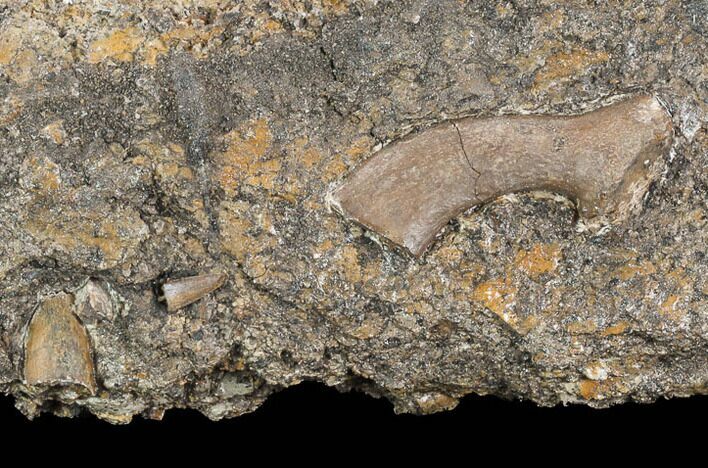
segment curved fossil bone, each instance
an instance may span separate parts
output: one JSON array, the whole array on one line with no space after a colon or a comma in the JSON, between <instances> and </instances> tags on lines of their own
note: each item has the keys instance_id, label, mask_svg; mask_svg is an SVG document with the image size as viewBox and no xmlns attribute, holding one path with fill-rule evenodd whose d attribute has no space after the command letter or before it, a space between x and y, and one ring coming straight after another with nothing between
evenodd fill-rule
<instances>
[{"instance_id":1,"label":"curved fossil bone","mask_svg":"<svg viewBox=\"0 0 708 468\"><path fill-rule=\"evenodd\" d=\"M355 170L332 195L333 201L345 215L409 250L415 256L421 255L444 225L464 210L507 193L534 190L547 190L562 194L575 201L580 217L590 219L601 216L612 222L622 221L637 207L656 173L656 163L670 146L672 137L671 119L656 98L649 96L636 97L578 116L505 116L485 118L467 118L454 122L446 122L388 145Z\"/></svg>"},{"instance_id":2,"label":"curved fossil bone","mask_svg":"<svg viewBox=\"0 0 708 468\"><path fill-rule=\"evenodd\" d=\"M226 279L226 275L220 273L215 274L205 274L166 281L162 286L163 298L166 302L168 311L174 311L193 303L222 286Z\"/></svg>"}]
</instances>

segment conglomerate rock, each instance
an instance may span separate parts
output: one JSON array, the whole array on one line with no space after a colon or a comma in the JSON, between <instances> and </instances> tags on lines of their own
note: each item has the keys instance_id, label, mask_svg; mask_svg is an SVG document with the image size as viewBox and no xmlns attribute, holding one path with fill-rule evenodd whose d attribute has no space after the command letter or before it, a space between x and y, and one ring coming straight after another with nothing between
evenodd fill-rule
<instances>
[{"instance_id":1,"label":"conglomerate rock","mask_svg":"<svg viewBox=\"0 0 708 468\"><path fill-rule=\"evenodd\" d=\"M708 392L708 179L706 2L688 0L597 2L423 0L113 1L0 0L0 391L15 395L18 408L31 417L45 410L69 416L85 410L112 422L127 422L136 414L158 418L170 407L194 407L215 420L254 410L272 393L307 379L344 389L354 388L392 400L397 411L427 413L451 408L468 392L529 399L541 405L575 402L596 407ZM673 136L638 210L620 225L587 226L571 201L556 193L511 193L457 215L418 259L332 209L330 194L365 160L391 142L455 118L529 114L579 115L640 94L652 96L669 112ZM161 295L176 293L167 281L179 288L203 288L168 310Z\"/></svg>"}]
</instances>

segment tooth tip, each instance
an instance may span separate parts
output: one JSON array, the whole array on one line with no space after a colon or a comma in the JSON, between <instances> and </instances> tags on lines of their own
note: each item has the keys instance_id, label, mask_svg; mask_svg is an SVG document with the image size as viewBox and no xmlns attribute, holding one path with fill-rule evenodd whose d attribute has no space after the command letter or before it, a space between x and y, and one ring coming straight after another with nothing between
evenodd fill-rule
<instances>
[{"instance_id":1,"label":"tooth tip","mask_svg":"<svg viewBox=\"0 0 708 468\"><path fill-rule=\"evenodd\" d=\"M168 311L175 311L180 309L199 300L208 294L221 287L225 283L227 276L223 273L209 273L188 277L167 280L162 287L163 296L166 303Z\"/></svg>"}]
</instances>

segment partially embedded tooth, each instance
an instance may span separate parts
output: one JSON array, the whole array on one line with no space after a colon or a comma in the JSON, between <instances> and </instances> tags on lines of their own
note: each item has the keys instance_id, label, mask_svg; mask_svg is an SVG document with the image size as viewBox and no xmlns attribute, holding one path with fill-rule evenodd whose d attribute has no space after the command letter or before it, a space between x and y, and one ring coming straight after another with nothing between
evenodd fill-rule
<instances>
[{"instance_id":1,"label":"partially embedded tooth","mask_svg":"<svg viewBox=\"0 0 708 468\"><path fill-rule=\"evenodd\" d=\"M95 394L96 385L90 340L84 327L73 311L74 299L73 294L61 293L43 300L29 323L25 344L24 377L26 384L30 386L78 386L87 389L91 394Z\"/></svg>"},{"instance_id":2,"label":"partially embedded tooth","mask_svg":"<svg viewBox=\"0 0 708 468\"><path fill-rule=\"evenodd\" d=\"M115 315L114 308L109 291L109 286L94 278L89 278L82 287L75 291L75 301L74 311L90 332L91 326L95 326L98 320L114 321Z\"/></svg>"},{"instance_id":3,"label":"partially embedded tooth","mask_svg":"<svg viewBox=\"0 0 708 468\"><path fill-rule=\"evenodd\" d=\"M163 298L167 304L167 311L174 311L193 303L222 286L226 279L226 275L219 273L213 274L205 274L166 281L162 286Z\"/></svg>"}]
</instances>

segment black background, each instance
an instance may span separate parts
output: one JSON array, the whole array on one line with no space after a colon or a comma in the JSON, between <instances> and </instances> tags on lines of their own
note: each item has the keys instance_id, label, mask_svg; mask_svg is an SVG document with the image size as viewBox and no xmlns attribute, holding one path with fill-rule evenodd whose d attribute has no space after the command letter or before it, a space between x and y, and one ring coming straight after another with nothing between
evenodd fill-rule
<instances>
[{"instance_id":1,"label":"black background","mask_svg":"<svg viewBox=\"0 0 708 468\"><path fill-rule=\"evenodd\" d=\"M603 445L592 449L659 450L672 440L702 451L708 440L708 396L696 396L689 398L661 399L652 404L628 403L601 410L575 405L541 408L532 403L469 395L452 411L423 416L394 414L392 405L384 399L375 399L358 392L341 393L318 383L304 383L275 394L257 411L236 418L213 422L194 410L169 409L161 422L136 417L130 425L114 426L89 415L72 419L43 415L30 422L15 408L12 397L0 396L0 422L5 435L0 439L6 447L14 441L41 440L99 441L114 446L130 439L130 444L166 444L172 451L206 444L231 445L237 442L247 448L256 443L303 440L308 444L337 443L369 446L372 441L380 445L392 445L394 440L406 440L409 447L424 450L433 439L483 448L490 442L506 443L511 451L522 441L543 449L559 443L578 445L579 457L597 456L586 452L595 444ZM641 447L628 442L641 439ZM274 445L274 454L280 450Z\"/></svg>"}]
</instances>

